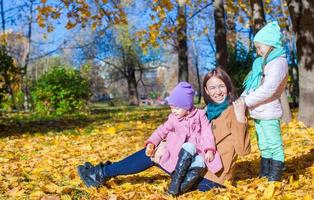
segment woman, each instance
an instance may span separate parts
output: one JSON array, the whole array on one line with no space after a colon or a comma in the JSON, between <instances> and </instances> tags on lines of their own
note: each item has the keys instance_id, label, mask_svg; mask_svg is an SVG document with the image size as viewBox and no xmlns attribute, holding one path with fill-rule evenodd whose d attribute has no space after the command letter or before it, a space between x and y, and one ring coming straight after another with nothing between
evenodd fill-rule
<instances>
[{"instance_id":1,"label":"woman","mask_svg":"<svg viewBox=\"0 0 314 200\"><path fill-rule=\"evenodd\" d=\"M227 181L233 182L235 171L235 165L238 155L245 155L250 153L251 146L250 145L250 138L247 129L247 121L245 115L245 105L243 99L241 98L235 101L236 97L236 91L228 74L219 67L210 72L205 76L203 81L204 99L207 105L206 110L208 120L212 122L212 129L215 139L217 150L221 156L223 168L220 172L214 174L209 171L205 174L204 178L209 180L214 184L210 185L199 185L199 187L206 189L213 187L218 187L223 186L224 182Z\"/></svg>"},{"instance_id":2,"label":"woman","mask_svg":"<svg viewBox=\"0 0 314 200\"><path fill-rule=\"evenodd\" d=\"M207 117L212 123L213 133L216 138L217 151L220 153L222 161L223 167L224 168L214 175L211 171L206 172L205 176L199 180L195 186L201 191L206 191L215 187L223 187L223 183L226 179L232 181L235 173L235 162L238 154L241 155L248 154L250 150L249 136L246 130L247 125L245 115L245 106L241 99L233 102L236 98L235 91L230 78L225 72L218 68L206 75L203 84L205 101L207 104ZM104 182L113 177L121 175L128 175L138 173L147 169L153 166L159 167L168 173L168 172L152 161L145 153L145 148L122 160L112 163L108 161L105 164L101 163L95 166L88 162L78 167L79 175L89 188L91 186L96 187L101 186Z\"/></svg>"}]
</instances>

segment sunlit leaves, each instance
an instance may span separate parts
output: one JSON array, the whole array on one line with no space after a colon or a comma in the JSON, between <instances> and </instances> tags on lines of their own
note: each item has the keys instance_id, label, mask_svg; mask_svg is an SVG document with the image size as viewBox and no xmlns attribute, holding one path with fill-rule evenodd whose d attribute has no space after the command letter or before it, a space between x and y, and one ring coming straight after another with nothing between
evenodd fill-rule
<instances>
[{"instance_id":1,"label":"sunlit leaves","mask_svg":"<svg viewBox=\"0 0 314 200\"><path fill-rule=\"evenodd\" d=\"M56 2L42 1L40 5L37 7L38 13L37 18L37 22L41 28L46 28L48 32L53 30L53 20L60 19L63 14L67 19L65 27L68 29L71 29L77 26L85 27L90 21L92 24L92 29L96 29L96 26L100 25L105 22L111 24L126 24L127 22L126 16L123 10L123 6L119 4L111 4L106 0L89 2L85 0L73 1L75 0L61 0Z\"/></svg>"},{"instance_id":2,"label":"sunlit leaves","mask_svg":"<svg viewBox=\"0 0 314 200\"><path fill-rule=\"evenodd\" d=\"M102 187L98 189L89 189L84 186L76 173L76 166L90 160L93 164L107 160L116 161L142 148L145 140L160 123L165 120L169 110L165 109L149 110L138 108L132 111L125 109L120 111L116 110L108 110L98 116L90 115L91 120L103 117L103 120L91 122L87 128L78 124L71 129L65 124L61 123L57 125L59 130L33 134L26 134L7 137L1 137L0 142L0 198L5 199L175 199L165 194L170 178L163 171L155 167L135 175L117 177L109 181ZM249 121L252 140L252 153L244 157L239 157L236 177L237 183L236 187L226 181L226 189L215 189L204 193L196 191L186 193L177 199L255 199L282 199L291 200L298 199L309 200L313 198L314 177L314 156L313 152L314 146L314 129L306 127L295 119L295 112L293 121L282 125L283 138L286 154L286 170L282 182L269 183L266 179L257 178L259 167L259 153L254 132L253 121ZM79 121L84 122L86 118Z\"/></svg>"}]
</instances>

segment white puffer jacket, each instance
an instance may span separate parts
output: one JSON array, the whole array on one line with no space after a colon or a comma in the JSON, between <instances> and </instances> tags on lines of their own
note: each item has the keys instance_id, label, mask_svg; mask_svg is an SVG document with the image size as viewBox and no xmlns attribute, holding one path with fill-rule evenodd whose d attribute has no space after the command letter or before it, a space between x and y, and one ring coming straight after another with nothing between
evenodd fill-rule
<instances>
[{"instance_id":1,"label":"white puffer jacket","mask_svg":"<svg viewBox=\"0 0 314 200\"><path fill-rule=\"evenodd\" d=\"M287 81L288 77L288 65L286 57L281 56L266 64L264 68L264 76L261 84L254 92L253 90L246 94L246 90L241 96L245 97L245 102L249 109L250 114L252 118L266 120L274 119L278 119L282 117L283 112L280 100L280 97L286 86Z\"/></svg>"}]
</instances>

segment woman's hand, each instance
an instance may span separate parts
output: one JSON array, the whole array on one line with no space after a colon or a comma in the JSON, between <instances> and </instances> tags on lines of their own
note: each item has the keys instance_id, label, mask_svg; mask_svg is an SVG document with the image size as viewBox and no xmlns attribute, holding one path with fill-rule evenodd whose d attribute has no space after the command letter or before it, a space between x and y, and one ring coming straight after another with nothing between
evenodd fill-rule
<instances>
[{"instance_id":1,"label":"woman's hand","mask_svg":"<svg viewBox=\"0 0 314 200\"><path fill-rule=\"evenodd\" d=\"M155 145L151 143L149 143L148 145L147 143L145 154L146 152L146 156L151 157L153 157L155 152Z\"/></svg>"},{"instance_id":2,"label":"woman's hand","mask_svg":"<svg viewBox=\"0 0 314 200\"><path fill-rule=\"evenodd\" d=\"M245 103L244 98L240 98L242 97L239 98L235 101L233 103L234 110L236 117L237 121L242 122L240 123L245 123L246 121L245 113L246 109L246 107Z\"/></svg>"},{"instance_id":3,"label":"woman's hand","mask_svg":"<svg viewBox=\"0 0 314 200\"><path fill-rule=\"evenodd\" d=\"M208 150L205 155L205 160L209 162L210 162L214 159L214 155L213 151L209 150Z\"/></svg>"}]
</instances>

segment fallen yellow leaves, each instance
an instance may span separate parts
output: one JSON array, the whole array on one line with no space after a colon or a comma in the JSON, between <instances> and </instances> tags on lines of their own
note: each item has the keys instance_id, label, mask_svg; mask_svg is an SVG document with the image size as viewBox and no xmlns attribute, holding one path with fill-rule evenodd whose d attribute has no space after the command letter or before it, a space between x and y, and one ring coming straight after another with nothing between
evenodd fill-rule
<instances>
[{"instance_id":1,"label":"fallen yellow leaves","mask_svg":"<svg viewBox=\"0 0 314 200\"><path fill-rule=\"evenodd\" d=\"M176 199L166 194L169 181L169 177L159 169L154 167L144 172L134 175L117 177L108 181L103 187L97 189L85 187L76 173L76 166L88 161L94 164L106 160L117 161L142 148L145 140L159 124L166 119L169 110L138 110L109 113L110 118L95 122L84 127L78 125L69 130L68 126L60 129L60 131L50 131L46 133L26 134L0 138L0 199L26 199L59 200L82 199L145 199L157 200ZM254 127L252 121L249 121L252 138L252 153L248 156L238 158L238 170L236 175L237 187L226 182L226 189L216 189L206 192L193 191L182 195L177 199L212 199L225 200L238 199L251 200L260 199L309 200L314 198L314 129L306 127L294 118L292 122L282 125L283 138L286 154L286 170L282 182L269 183L266 179L257 178L259 167L259 151L256 143Z\"/></svg>"}]
</instances>

